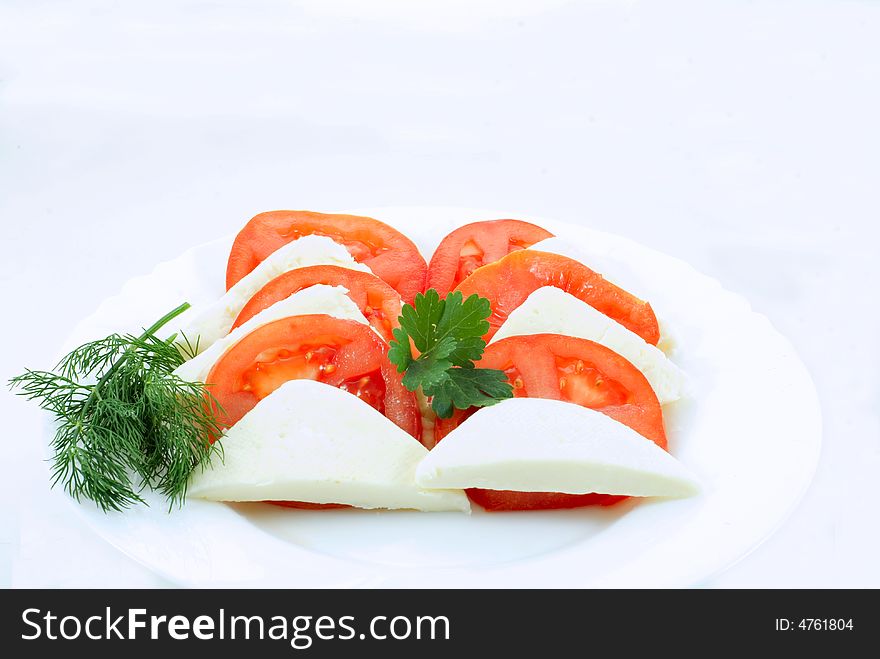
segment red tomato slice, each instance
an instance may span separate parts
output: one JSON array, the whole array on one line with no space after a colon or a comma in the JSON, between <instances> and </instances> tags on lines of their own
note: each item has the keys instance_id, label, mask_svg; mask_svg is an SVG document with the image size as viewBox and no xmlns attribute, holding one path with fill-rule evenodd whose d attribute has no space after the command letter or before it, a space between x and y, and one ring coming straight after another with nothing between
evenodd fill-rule
<instances>
[{"instance_id":1,"label":"red tomato slice","mask_svg":"<svg viewBox=\"0 0 880 659\"><path fill-rule=\"evenodd\" d=\"M527 248L540 241L554 235L539 226L524 221L509 219L502 219L470 223L451 232L443 239L435 251L429 265L425 289L436 289L441 295L454 289L478 268L498 260L511 252Z\"/></svg>"},{"instance_id":2,"label":"red tomato slice","mask_svg":"<svg viewBox=\"0 0 880 659\"><path fill-rule=\"evenodd\" d=\"M242 309L231 328L235 329L261 311L299 291L317 284L324 284L332 286L343 286L349 291L348 295L358 307L373 327L389 342L393 337L392 330L397 327L401 309L401 301L399 293L382 280L372 274L342 267L325 265L300 268L289 271L270 281L252 297Z\"/></svg>"},{"instance_id":3,"label":"red tomato slice","mask_svg":"<svg viewBox=\"0 0 880 659\"><path fill-rule=\"evenodd\" d=\"M571 294L623 325L654 346L658 343L660 334L657 320L650 305L611 283L578 261L559 255L526 249L513 252L494 263L481 267L456 287L466 298L474 292L491 300L492 314L489 319L490 329L483 339L489 341L512 311L522 304L529 295L540 287L553 286Z\"/></svg>"},{"instance_id":4,"label":"red tomato slice","mask_svg":"<svg viewBox=\"0 0 880 659\"><path fill-rule=\"evenodd\" d=\"M394 228L373 218L338 214L325 214L307 211L273 211L260 214L251 219L239 233L234 241L227 264L226 287L230 288L279 247L306 235L326 236L345 246L355 260L368 266L374 274L394 288L406 302L412 302L415 294L423 289L427 266L414 243Z\"/></svg>"},{"instance_id":5,"label":"red tomato slice","mask_svg":"<svg viewBox=\"0 0 880 659\"><path fill-rule=\"evenodd\" d=\"M376 409L418 440L421 428L420 415L415 395L405 389L395 368L387 359L387 344L369 327L356 321L342 320L326 315L304 315L285 318L266 324L246 336L223 355L212 368L207 378L207 384L223 411L221 422L226 428L232 426L261 400L287 381L297 379L312 379L348 391Z\"/></svg>"},{"instance_id":6,"label":"red tomato slice","mask_svg":"<svg viewBox=\"0 0 880 659\"><path fill-rule=\"evenodd\" d=\"M655 393L642 373L628 361L610 349L588 340L553 334L538 334L505 338L488 346L478 367L504 370L514 389L514 396L563 400L599 411L635 430L666 450L667 444L661 409ZM469 489L468 493L474 501L490 511L571 508L594 504L611 505L628 497L599 494L573 494ZM476 410L457 410L450 419L437 419L434 432L438 442Z\"/></svg>"},{"instance_id":7,"label":"red tomato slice","mask_svg":"<svg viewBox=\"0 0 880 659\"><path fill-rule=\"evenodd\" d=\"M617 504L628 497L593 493L578 495L549 492L522 492L498 490L486 490L473 488L466 491L472 501L486 510L491 512L506 511L568 509L595 505L608 506Z\"/></svg>"}]
</instances>

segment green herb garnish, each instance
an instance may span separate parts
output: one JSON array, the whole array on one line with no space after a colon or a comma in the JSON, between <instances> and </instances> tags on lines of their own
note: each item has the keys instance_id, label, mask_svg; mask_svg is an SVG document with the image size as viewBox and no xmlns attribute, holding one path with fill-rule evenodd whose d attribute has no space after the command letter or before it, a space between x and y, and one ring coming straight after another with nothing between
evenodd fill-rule
<instances>
[{"instance_id":1,"label":"green herb garnish","mask_svg":"<svg viewBox=\"0 0 880 659\"><path fill-rule=\"evenodd\" d=\"M503 370L476 368L474 362L479 361L486 346L482 337L490 328L487 318L491 315L490 301L475 294L464 300L461 292L451 292L442 300L436 290L430 288L426 293L416 295L414 305L404 304L400 318L400 327L394 330L388 356L399 372L404 372L403 383L410 392L421 388L426 397L430 397L433 410L440 418L449 418L455 408L462 409L488 406L513 396L513 391ZM420 354L416 359L411 350L410 339Z\"/></svg>"},{"instance_id":2,"label":"green herb garnish","mask_svg":"<svg viewBox=\"0 0 880 659\"><path fill-rule=\"evenodd\" d=\"M189 474L219 448L219 443L209 444L209 436L219 436L221 429L215 418L219 407L203 383L186 381L173 374L174 370L196 351L185 339L184 355L175 342L176 336L163 340L155 335L158 330L190 306L184 303L164 316L138 336L113 334L103 339L84 344L63 358L53 372L28 370L10 380L9 385L30 400L39 399L41 408L54 414L57 424L52 443L52 485L60 483L76 501L84 497L93 501L104 511L121 510L144 500L139 493L145 487L164 493L171 505L184 501Z\"/></svg>"}]
</instances>

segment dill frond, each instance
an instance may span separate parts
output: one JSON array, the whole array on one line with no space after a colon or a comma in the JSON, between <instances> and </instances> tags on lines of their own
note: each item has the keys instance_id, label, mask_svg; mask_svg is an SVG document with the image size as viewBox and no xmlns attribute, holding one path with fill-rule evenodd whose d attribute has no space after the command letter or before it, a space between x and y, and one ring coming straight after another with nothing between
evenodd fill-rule
<instances>
[{"instance_id":1,"label":"dill frond","mask_svg":"<svg viewBox=\"0 0 880 659\"><path fill-rule=\"evenodd\" d=\"M162 493L172 506L183 503L190 473L221 449L208 438L218 436L222 430L217 421L219 405L203 383L183 381L173 371L199 348L187 339L183 355L173 337L162 341L155 332L190 306L184 303L161 318L139 336L114 334L82 345L61 359L54 372L27 370L9 381L10 387L29 400L38 400L41 408L53 414L57 424L52 443L52 486L61 485L74 499L89 498L105 511L120 510L145 501L139 494L145 487Z\"/></svg>"}]
</instances>

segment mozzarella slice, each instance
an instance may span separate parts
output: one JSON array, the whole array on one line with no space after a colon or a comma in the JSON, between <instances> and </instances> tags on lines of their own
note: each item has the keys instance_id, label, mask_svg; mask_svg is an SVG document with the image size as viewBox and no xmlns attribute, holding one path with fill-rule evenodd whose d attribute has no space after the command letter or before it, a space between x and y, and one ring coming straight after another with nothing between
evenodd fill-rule
<instances>
[{"instance_id":1,"label":"mozzarella slice","mask_svg":"<svg viewBox=\"0 0 880 659\"><path fill-rule=\"evenodd\" d=\"M442 440L419 465L416 474L416 482L423 487L452 488L477 488L534 492L595 493L637 496L685 497L697 493L697 482L684 466L660 447L628 427L599 412L567 402L541 399L513 398L480 410Z\"/></svg>"},{"instance_id":2,"label":"mozzarella slice","mask_svg":"<svg viewBox=\"0 0 880 659\"><path fill-rule=\"evenodd\" d=\"M426 511L470 511L469 502L461 490L425 490L415 484L415 468L428 452L421 444L357 397L325 384L307 380L295 380L286 383L261 401L221 437L222 457L216 456L205 469L195 471L189 483L188 496L221 501L252 501L275 500L342 504L371 509L414 509Z\"/></svg>"},{"instance_id":3,"label":"mozzarella slice","mask_svg":"<svg viewBox=\"0 0 880 659\"><path fill-rule=\"evenodd\" d=\"M287 271L303 267L319 265L334 265L362 271L370 272L368 267L355 261L345 247L324 236L308 235L284 245L271 254L252 271L233 286L216 302L193 313L191 322L180 331L193 346L198 338L198 350L202 351L227 334L244 305L268 282Z\"/></svg>"},{"instance_id":4,"label":"mozzarella slice","mask_svg":"<svg viewBox=\"0 0 880 659\"><path fill-rule=\"evenodd\" d=\"M312 314L324 314L346 320L353 320L364 324L368 324L362 313L347 294L348 290L341 286L331 286L320 284L301 290L261 311L225 336L217 340L209 347L177 368L174 373L188 382L205 381L212 367L228 350L253 331L273 321L292 316Z\"/></svg>"},{"instance_id":5,"label":"mozzarella slice","mask_svg":"<svg viewBox=\"0 0 880 659\"><path fill-rule=\"evenodd\" d=\"M612 349L629 361L644 374L654 390L661 404L672 402L680 397L683 381L682 373L666 356L662 351L622 325L569 293L554 287L541 287L528 296L521 306L515 309L501 326L489 344L510 336L544 333L561 334L590 340Z\"/></svg>"}]
</instances>

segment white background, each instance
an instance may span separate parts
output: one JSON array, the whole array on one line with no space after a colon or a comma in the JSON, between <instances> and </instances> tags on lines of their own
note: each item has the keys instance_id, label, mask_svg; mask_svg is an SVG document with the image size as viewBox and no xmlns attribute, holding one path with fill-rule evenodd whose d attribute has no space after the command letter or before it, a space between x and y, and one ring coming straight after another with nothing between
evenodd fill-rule
<instances>
[{"instance_id":1,"label":"white background","mask_svg":"<svg viewBox=\"0 0 880 659\"><path fill-rule=\"evenodd\" d=\"M0 283L5 304L0 376L4 381L25 367L46 367L71 327L130 278L204 240L234 231L258 211L277 208L337 209L389 205L449 205L508 209L520 217L543 215L617 232L688 261L746 297L793 341L814 376L823 406L825 433L821 465L803 503L770 541L705 586L880 586L877 485L880 468L880 324L877 257L880 217L880 3L807 0L792 2L587 2L344 0L128 3L1 0L0 5ZM32 405L0 392L3 424L0 487L0 586L153 586L163 582L92 535L56 493L49 493L40 451L41 417Z\"/></svg>"}]
</instances>

